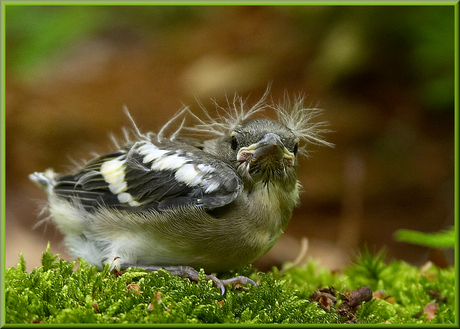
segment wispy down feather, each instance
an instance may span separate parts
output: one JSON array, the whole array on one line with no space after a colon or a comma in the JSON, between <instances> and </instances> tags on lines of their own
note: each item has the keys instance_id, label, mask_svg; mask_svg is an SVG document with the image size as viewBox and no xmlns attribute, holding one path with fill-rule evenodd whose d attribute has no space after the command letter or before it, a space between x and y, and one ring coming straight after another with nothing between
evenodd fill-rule
<instances>
[{"instance_id":1,"label":"wispy down feather","mask_svg":"<svg viewBox=\"0 0 460 329\"><path fill-rule=\"evenodd\" d=\"M305 97L302 95L297 96L293 103L286 93L284 96L283 102L271 105L277 114L279 122L283 124L291 130L298 138L306 143L329 146L332 148L333 144L324 140L322 136L325 133L330 132L330 130L326 128L329 124L327 122L323 121L314 122L313 119L320 115L324 110L317 108L308 108L304 107L304 103ZM302 145L300 151L304 152L305 145Z\"/></svg>"},{"instance_id":2,"label":"wispy down feather","mask_svg":"<svg viewBox=\"0 0 460 329\"><path fill-rule=\"evenodd\" d=\"M227 97L226 98L227 107L223 107L213 100L213 104L215 105L217 114L216 118L211 117L205 107L200 104L200 107L203 113L204 118L201 118L196 115L191 113L194 118L199 122L193 126L183 128L186 130L202 134L203 132L218 136L227 136L229 132L233 130L242 122L250 118L255 114L259 112L264 111L267 106L265 101L269 94L269 88L267 90L259 101L250 108L246 105L246 101L239 95L235 94L232 101Z\"/></svg>"}]
</instances>

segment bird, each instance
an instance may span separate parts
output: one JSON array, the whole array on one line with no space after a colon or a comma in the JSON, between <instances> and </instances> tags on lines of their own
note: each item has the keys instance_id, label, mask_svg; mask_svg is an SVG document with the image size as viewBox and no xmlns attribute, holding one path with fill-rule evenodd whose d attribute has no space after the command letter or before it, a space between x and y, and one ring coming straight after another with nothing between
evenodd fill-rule
<instances>
[{"instance_id":1,"label":"bird","mask_svg":"<svg viewBox=\"0 0 460 329\"><path fill-rule=\"evenodd\" d=\"M200 103L201 114L195 114L187 105L177 112L156 132L141 133L125 105L124 109L133 127L123 130L125 139L123 143L113 138L116 150L96 157L78 166L70 173L57 173L51 168L28 175L31 180L46 191L48 201L43 210L49 215L41 221L51 221L64 234L64 243L70 254L100 268L109 262L112 269L142 268L148 271L163 269L175 275L197 281L200 269L204 269L206 280L212 280L224 295L226 286L237 283L257 285L254 281L244 276L221 280L214 274L231 270L253 262L273 247L283 233L299 200L300 183L297 178L298 157L307 155L307 145L314 144L332 146L322 136L328 123L312 121L324 110L304 107L304 97L300 95L292 101L286 93L280 102L267 102L269 90L252 106L247 106L247 100L236 94L223 107L213 100L216 110L214 116ZM262 113L272 110L278 119L272 119ZM191 119L194 124L184 124Z\"/></svg>"}]
</instances>

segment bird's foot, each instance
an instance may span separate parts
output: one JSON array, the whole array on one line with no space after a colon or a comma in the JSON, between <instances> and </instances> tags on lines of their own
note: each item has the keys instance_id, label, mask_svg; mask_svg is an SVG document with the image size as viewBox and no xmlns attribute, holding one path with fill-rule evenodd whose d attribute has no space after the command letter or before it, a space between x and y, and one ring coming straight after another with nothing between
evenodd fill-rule
<instances>
[{"instance_id":1,"label":"bird's foot","mask_svg":"<svg viewBox=\"0 0 460 329\"><path fill-rule=\"evenodd\" d=\"M135 265L123 264L120 269L125 269L129 267L134 267L132 268L140 267L145 268L149 272L158 270L163 269L169 272L174 275L178 276L182 278L187 278L193 281L199 281L199 271L189 266L141 266ZM222 280L211 274L205 274L205 279L213 281L217 288L221 289L221 294L224 295L226 290L225 287L232 284L239 284L243 285L252 284L256 286L258 285L254 281L244 276L238 276L231 278Z\"/></svg>"}]
</instances>

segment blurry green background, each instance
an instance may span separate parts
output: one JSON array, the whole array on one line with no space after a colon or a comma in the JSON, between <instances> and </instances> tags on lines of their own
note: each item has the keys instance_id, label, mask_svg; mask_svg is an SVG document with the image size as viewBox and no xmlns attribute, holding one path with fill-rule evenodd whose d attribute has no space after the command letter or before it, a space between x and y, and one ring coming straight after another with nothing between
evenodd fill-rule
<instances>
[{"instance_id":1,"label":"blurry green background","mask_svg":"<svg viewBox=\"0 0 460 329\"><path fill-rule=\"evenodd\" d=\"M45 200L45 193L28 180L28 174L51 167L58 171L69 171L74 165L71 159L91 159L91 152L103 153L112 150L109 133L121 136L121 127L131 125L121 109L125 103L142 131L157 130L184 104L198 110L196 97L212 111L212 97L225 106L225 95L232 97L235 92L247 98L249 105L259 99L270 83L273 100L279 100L286 89L291 95L301 92L306 95L306 105L326 109L320 119L329 121L331 131L326 137L336 148L311 147L310 158L300 160L299 178L303 186L300 205L280 242L254 266L264 270L295 259L300 250L300 238L309 238L308 256L318 259L324 265L336 270L348 263L353 252L366 244L371 249L388 248L388 258L399 258L419 265L430 259L438 262L453 261L453 254L394 241L393 231L402 228L433 232L454 224L454 6L160 6L152 4L143 6L28 6L11 4L6 6L6 266L15 265L22 250L30 270L39 263L47 241L51 241L51 251L69 259L61 242L62 235L51 225L33 226L39 219L39 204Z\"/></svg>"}]
</instances>

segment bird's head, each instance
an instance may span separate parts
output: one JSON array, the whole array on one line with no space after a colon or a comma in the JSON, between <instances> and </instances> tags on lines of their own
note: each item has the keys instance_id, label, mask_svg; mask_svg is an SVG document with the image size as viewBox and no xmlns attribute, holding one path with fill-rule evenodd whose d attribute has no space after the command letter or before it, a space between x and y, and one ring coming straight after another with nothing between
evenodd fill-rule
<instances>
[{"instance_id":1,"label":"bird's head","mask_svg":"<svg viewBox=\"0 0 460 329\"><path fill-rule=\"evenodd\" d=\"M264 118L246 120L233 129L225 140L228 150L228 160L232 162L243 179L255 182L260 181L266 183L278 181L288 182L296 179L297 153L299 140L291 130L279 122Z\"/></svg>"}]
</instances>

